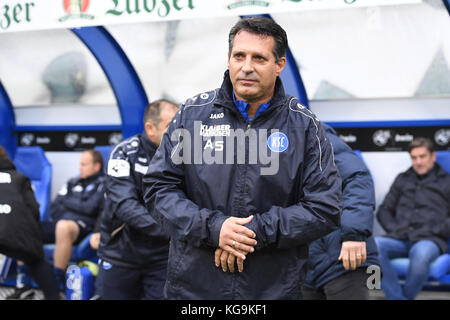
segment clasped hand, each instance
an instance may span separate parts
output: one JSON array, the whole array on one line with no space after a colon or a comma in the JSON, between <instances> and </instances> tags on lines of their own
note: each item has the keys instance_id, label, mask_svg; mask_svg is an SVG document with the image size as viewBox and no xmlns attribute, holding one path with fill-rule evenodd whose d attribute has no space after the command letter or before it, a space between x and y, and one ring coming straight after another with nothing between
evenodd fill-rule
<instances>
[{"instance_id":1,"label":"clasped hand","mask_svg":"<svg viewBox=\"0 0 450 320\"><path fill-rule=\"evenodd\" d=\"M243 272L243 263L248 253L254 252L254 246L258 243L255 239L256 235L252 230L243 225L250 223L254 216L249 216L251 217L243 218L231 217L226 219L222 225L219 237L219 248L216 248L214 258L216 267L222 266L222 270L225 272L229 271L234 273L235 269L235 261L237 264L239 272Z\"/></svg>"}]
</instances>

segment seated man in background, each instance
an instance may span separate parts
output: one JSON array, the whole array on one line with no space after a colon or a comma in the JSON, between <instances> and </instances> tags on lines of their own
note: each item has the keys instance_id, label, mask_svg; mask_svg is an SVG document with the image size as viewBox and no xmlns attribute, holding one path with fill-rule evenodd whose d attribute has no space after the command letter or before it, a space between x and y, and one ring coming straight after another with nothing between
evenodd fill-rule
<instances>
[{"instance_id":1,"label":"seated man in background","mask_svg":"<svg viewBox=\"0 0 450 320\"><path fill-rule=\"evenodd\" d=\"M94 230L97 218L103 208L104 198L104 178L102 168L103 162L102 155L96 150L91 149L83 152L80 159L80 175L71 179L64 185L51 205L50 211L51 215L51 220L41 222L44 235L44 243L55 243L55 247L53 259L54 271L57 279L59 283L60 289L64 288L65 276L65 272L72 254L72 246L78 243Z\"/></svg>"},{"instance_id":2,"label":"seated man in background","mask_svg":"<svg viewBox=\"0 0 450 320\"><path fill-rule=\"evenodd\" d=\"M414 138L409 147L409 152L412 162L412 167L398 175L377 212L377 218L387 234L382 237L376 237L383 274L381 285L387 299L414 299L428 279L430 264L441 254L447 251L447 239L450 235L450 175L437 163L433 143L429 138ZM401 257L409 257L410 265L404 286L399 285L397 273L389 260Z\"/></svg>"},{"instance_id":3,"label":"seated man in background","mask_svg":"<svg viewBox=\"0 0 450 320\"><path fill-rule=\"evenodd\" d=\"M369 300L366 268L372 265L380 266L376 245L372 236L373 226L373 215L375 207L375 195L373 181L370 173L362 160L353 152L351 148L342 141L331 127L322 123L333 148L335 162L342 179L343 207L341 218L341 226L331 233L311 243L309 247L309 253L308 270L305 284L302 289L303 300Z\"/></svg>"}]
</instances>

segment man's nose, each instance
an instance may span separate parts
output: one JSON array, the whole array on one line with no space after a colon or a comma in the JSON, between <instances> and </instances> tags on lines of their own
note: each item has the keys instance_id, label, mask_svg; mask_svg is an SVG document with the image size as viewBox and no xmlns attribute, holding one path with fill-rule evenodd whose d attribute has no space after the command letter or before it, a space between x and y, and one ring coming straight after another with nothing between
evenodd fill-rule
<instances>
[{"instance_id":1,"label":"man's nose","mask_svg":"<svg viewBox=\"0 0 450 320\"><path fill-rule=\"evenodd\" d=\"M249 73L253 71L253 64L250 56L244 60L241 70L246 73Z\"/></svg>"}]
</instances>

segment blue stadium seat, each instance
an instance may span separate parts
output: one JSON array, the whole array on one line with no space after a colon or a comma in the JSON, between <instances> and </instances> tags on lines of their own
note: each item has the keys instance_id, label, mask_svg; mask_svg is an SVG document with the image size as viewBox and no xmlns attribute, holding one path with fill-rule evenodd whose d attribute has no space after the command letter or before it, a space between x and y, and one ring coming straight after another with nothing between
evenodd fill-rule
<instances>
[{"instance_id":1,"label":"blue stadium seat","mask_svg":"<svg viewBox=\"0 0 450 320\"><path fill-rule=\"evenodd\" d=\"M17 170L27 176L31 181L32 187L33 187L36 199L40 205L40 220L49 220L49 212L51 197L52 166L48 160L42 148L38 146L31 146L29 147L18 147L14 159L14 163L16 166Z\"/></svg>"},{"instance_id":2,"label":"blue stadium seat","mask_svg":"<svg viewBox=\"0 0 450 320\"><path fill-rule=\"evenodd\" d=\"M107 165L109 158L109 156L114 146L108 145L104 145L106 146L95 146L94 149L101 153L103 158L103 168L105 175L107 172Z\"/></svg>"},{"instance_id":3,"label":"blue stadium seat","mask_svg":"<svg viewBox=\"0 0 450 320\"><path fill-rule=\"evenodd\" d=\"M440 164L443 169L450 173L450 151L436 151L436 161Z\"/></svg>"},{"instance_id":4,"label":"blue stadium seat","mask_svg":"<svg viewBox=\"0 0 450 320\"><path fill-rule=\"evenodd\" d=\"M434 283L438 285L450 285L450 237L448 240L448 252L441 255L433 261L430 267L429 278L428 280L430 284ZM391 260L392 263L400 279L404 280L406 276L409 266L409 262L410 262L408 258L397 258ZM450 173L450 151L437 151L436 154L437 159L436 160L443 168L445 170Z\"/></svg>"}]
</instances>

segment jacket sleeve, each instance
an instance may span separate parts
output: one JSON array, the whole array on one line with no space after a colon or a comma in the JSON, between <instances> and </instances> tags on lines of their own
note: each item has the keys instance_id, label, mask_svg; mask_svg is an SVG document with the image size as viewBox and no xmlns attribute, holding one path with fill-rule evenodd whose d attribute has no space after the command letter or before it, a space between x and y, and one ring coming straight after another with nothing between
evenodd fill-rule
<instances>
[{"instance_id":1,"label":"jacket sleeve","mask_svg":"<svg viewBox=\"0 0 450 320\"><path fill-rule=\"evenodd\" d=\"M377 213L377 219L380 224L387 233L392 232L395 228L397 224L395 213L396 207L401 195L401 175L396 177L396 178L385 198L381 205L379 207Z\"/></svg>"},{"instance_id":2,"label":"jacket sleeve","mask_svg":"<svg viewBox=\"0 0 450 320\"><path fill-rule=\"evenodd\" d=\"M440 223L435 225L431 227L432 232L437 235L444 238L450 238L450 179L446 179L446 191L448 204L447 205L448 210L447 214L447 218Z\"/></svg>"},{"instance_id":3,"label":"jacket sleeve","mask_svg":"<svg viewBox=\"0 0 450 320\"><path fill-rule=\"evenodd\" d=\"M98 215L103 205L105 188L104 188L104 182L96 183L96 189L94 193L86 192L82 195L81 202L79 198L72 197L70 192L64 197L62 201L65 207L69 209L85 216L94 216Z\"/></svg>"},{"instance_id":4,"label":"jacket sleeve","mask_svg":"<svg viewBox=\"0 0 450 320\"><path fill-rule=\"evenodd\" d=\"M218 247L218 241L221 227L224 220L228 217L218 210L211 210L204 208L200 208L194 203L188 199L185 192L183 164L174 164L171 157L172 152L176 152L183 147L181 120L183 105L168 128L156 153L149 165L149 169L143 178L144 201L149 211L155 219L170 236L176 239L188 242L195 247L203 246Z\"/></svg>"},{"instance_id":5,"label":"jacket sleeve","mask_svg":"<svg viewBox=\"0 0 450 320\"><path fill-rule=\"evenodd\" d=\"M140 229L149 229L149 231L157 227L157 223L149 213L143 203L136 189L136 184L133 176L131 172L132 165L127 157L123 156L119 149L114 151L108 163L108 173L106 181L106 190L107 200L110 204L109 208L112 210L114 216L124 223L133 228Z\"/></svg>"},{"instance_id":6,"label":"jacket sleeve","mask_svg":"<svg viewBox=\"0 0 450 320\"><path fill-rule=\"evenodd\" d=\"M53 201L51 202L50 209L50 214L51 220L56 221L60 219L63 215L65 211L65 208L63 203L64 199L64 197L67 193L68 185L67 183L61 187Z\"/></svg>"},{"instance_id":7,"label":"jacket sleeve","mask_svg":"<svg viewBox=\"0 0 450 320\"><path fill-rule=\"evenodd\" d=\"M309 243L335 230L340 224L342 194L341 187L341 179L335 166L332 147L320 123L311 119L307 132L305 144L303 180L299 191L300 199L297 204L285 208L273 206L269 211L254 215L253 220L245 226L255 231L258 244L254 246L256 250L269 246L274 246L278 248L287 248Z\"/></svg>"},{"instance_id":8,"label":"jacket sleeve","mask_svg":"<svg viewBox=\"0 0 450 320\"><path fill-rule=\"evenodd\" d=\"M367 172L357 172L349 178L348 181L343 182L343 207L341 219L341 241L365 241L372 235L374 211L375 206L374 201L374 194L372 176Z\"/></svg>"},{"instance_id":9,"label":"jacket sleeve","mask_svg":"<svg viewBox=\"0 0 450 320\"><path fill-rule=\"evenodd\" d=\"M365 241L372 235L375 203L374 187L372 178L370 173L358 156L354 154L345 157L345 162L338 162L338 168L340 173L342 173L343 185L343 209L341 219L341 241ZM347 168L341 168L343 166L347 166Z\"/></svg>"}]
</instances>

